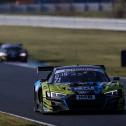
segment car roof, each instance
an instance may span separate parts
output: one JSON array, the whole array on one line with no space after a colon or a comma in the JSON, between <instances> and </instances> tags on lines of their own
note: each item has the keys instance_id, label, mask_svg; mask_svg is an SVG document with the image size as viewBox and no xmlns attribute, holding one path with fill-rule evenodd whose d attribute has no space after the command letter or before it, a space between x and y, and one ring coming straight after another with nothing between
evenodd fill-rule
<instances>
[{"instance_id":1,"label":"car roof","mask_svg":"<svg viewBox=\"0 0 126 126\"><path fill-rule=\"evenodd\" d=\"M19 44L11 44L7 43L9 44L3 44L2 43L1 48L11 48L16 47L21 48L21 45Z\"/></svg>"},{"instance_id":2,"label":"car roof","mask_svg":"<svg viewBox=\"0 0 126 126\"><path fill-rule=\"evenodd\" d=\"M56 67L55 70L59 70L70 69L88 69L97 70L95 69L102 71L100 70L105 71L105 67L102 65L73 65L71 66L66 66Z\"/></svg>"}]
</instances>

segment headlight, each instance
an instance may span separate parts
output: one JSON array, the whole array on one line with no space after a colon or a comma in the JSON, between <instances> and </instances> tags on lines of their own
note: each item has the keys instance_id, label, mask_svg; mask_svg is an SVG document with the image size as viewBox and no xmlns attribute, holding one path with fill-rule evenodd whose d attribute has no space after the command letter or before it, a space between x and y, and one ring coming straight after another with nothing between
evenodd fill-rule
<instances>
[{"instance_id":1,"label":"headlight","mask_svg":"<svg viewBox=\"0 0 126 126\"><path fill-rule=\"evenodd\" d=\"M3 52L0 52L0 56L7 56L7 54Z\"/></svg>"},{"instance_id":2,"label":"headlight","mask_svg":"<svg viewBox=\"0 0 126 126\"><path fill-rule=\"evenodd\" d=\"M64 95L66 94L52 92L46 92L47 97L49 98L53 98L56 99L54 98L58 99L62 98L67 95Z\"/></svg>"},{"instance_id":3,"label":"headlight","mask_svg":"<svg viewBox=\"0 0 126 126\"><path fill-rule=\"evenodd\" d=\"M118 90L113 90L111 91L103 93L107 96L118 96Z\"/></svg>"},{"instance_id":4,"label":"headlight","mask_svg":"<svg viewBox=\"0 0 126 126\"><path fill-rule=\"evenodd\" d=\"M20 56L24 57L28 54L25 53L20 53Z\"/></svg>"}]
</instances>

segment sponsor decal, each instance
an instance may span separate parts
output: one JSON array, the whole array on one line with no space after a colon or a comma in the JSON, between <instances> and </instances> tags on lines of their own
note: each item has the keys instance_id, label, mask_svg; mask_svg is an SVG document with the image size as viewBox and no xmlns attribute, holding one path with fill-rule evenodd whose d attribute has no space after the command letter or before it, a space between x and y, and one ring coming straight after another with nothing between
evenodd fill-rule
<instances>
[{"instance_id":1,"label":"sponsor decal","mask_svg":"<svg viewBox=\"0 0 126 126\"><path fill-rule=\"evenodd\" d=\"M103 72L103 70L102 69L90 68L73 68L71 69L66 69L58 70L54 73L56 74L64 72L68 72L79 71L96 71Z\"/></svg>"},{"instance_id":2,"label":"sponsor decal","mask_svg":"<svg viewBox=\"0 0 126 126\"><path fill-rule=\"evenodd\" d=\"M76 100L95 100L95 95L76 95Z\"/></svg>"},{"instance_id":3,"label":"sponsor decal","mask_svg":"<svg viewBox=\"0 0 126 126\"><path fill-rule=\"evenodd\" d=\"M76 91L90 91L95 90L95 87L93 86L82 86L84 87L81 86L79 87L74 87L73 90Z\"/></svg>"},{"instance_id":4,"label":"sponsor decal","mask_svg":"<svg viewBox=\"0 0 126 126\"><path fill-rule=\"evenodd\" d=\"M88 94L90 92L88 91L79 91L76 93L81 94Z\"/></svg>"}]
</instances>

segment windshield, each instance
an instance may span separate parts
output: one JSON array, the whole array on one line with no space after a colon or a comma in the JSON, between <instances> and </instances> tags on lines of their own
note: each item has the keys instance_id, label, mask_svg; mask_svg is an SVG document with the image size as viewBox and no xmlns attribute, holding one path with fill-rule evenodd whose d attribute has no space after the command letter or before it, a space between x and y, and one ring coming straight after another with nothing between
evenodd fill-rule
<instances>
[{"instance_id":1,"label":"windshield","mask_svg":"<svg viewBox=\"0 0 126 126\"><path fill-rule=\"evenodd\" d=\"M55 72L55 74L53 76L51 80L52 80L52 83L77 83L92 82L108 82L109 80L109 79L105 73L98 71L65 71L61 72Z\"/></svg>"},{"instance_id":2,"label":"windshield","mask_svg":"<svg viewBox=\"0 0 126 126\"><path fill-rule=\"evenodd\" d=\"M6 48L6 49L8 52L13 51L17 52L21 51L21 48L19 47L9 47L11 48Z\"/></svg>"}]
</instances>

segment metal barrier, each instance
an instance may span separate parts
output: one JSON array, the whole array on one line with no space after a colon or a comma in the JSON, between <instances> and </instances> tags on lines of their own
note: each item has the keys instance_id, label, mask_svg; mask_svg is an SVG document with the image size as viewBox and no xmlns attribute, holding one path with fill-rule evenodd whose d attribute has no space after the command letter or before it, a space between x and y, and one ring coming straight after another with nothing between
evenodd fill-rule
<instances>
[{"instance_id":1,"label":"metal barrier","mask_svg":"<svg viewBox=\"0 0 126 126\"><path fill-rule=\"evenodd\" d=\"M109 30L126 31L126 20L124 19L105 19L91 18L87 18L71 17L67 17L49 16L16 16L0 15L0 25L1 25L24 26L41 27L61 28L81 29L94 29Z\"/></svg>"}]
</instances>

